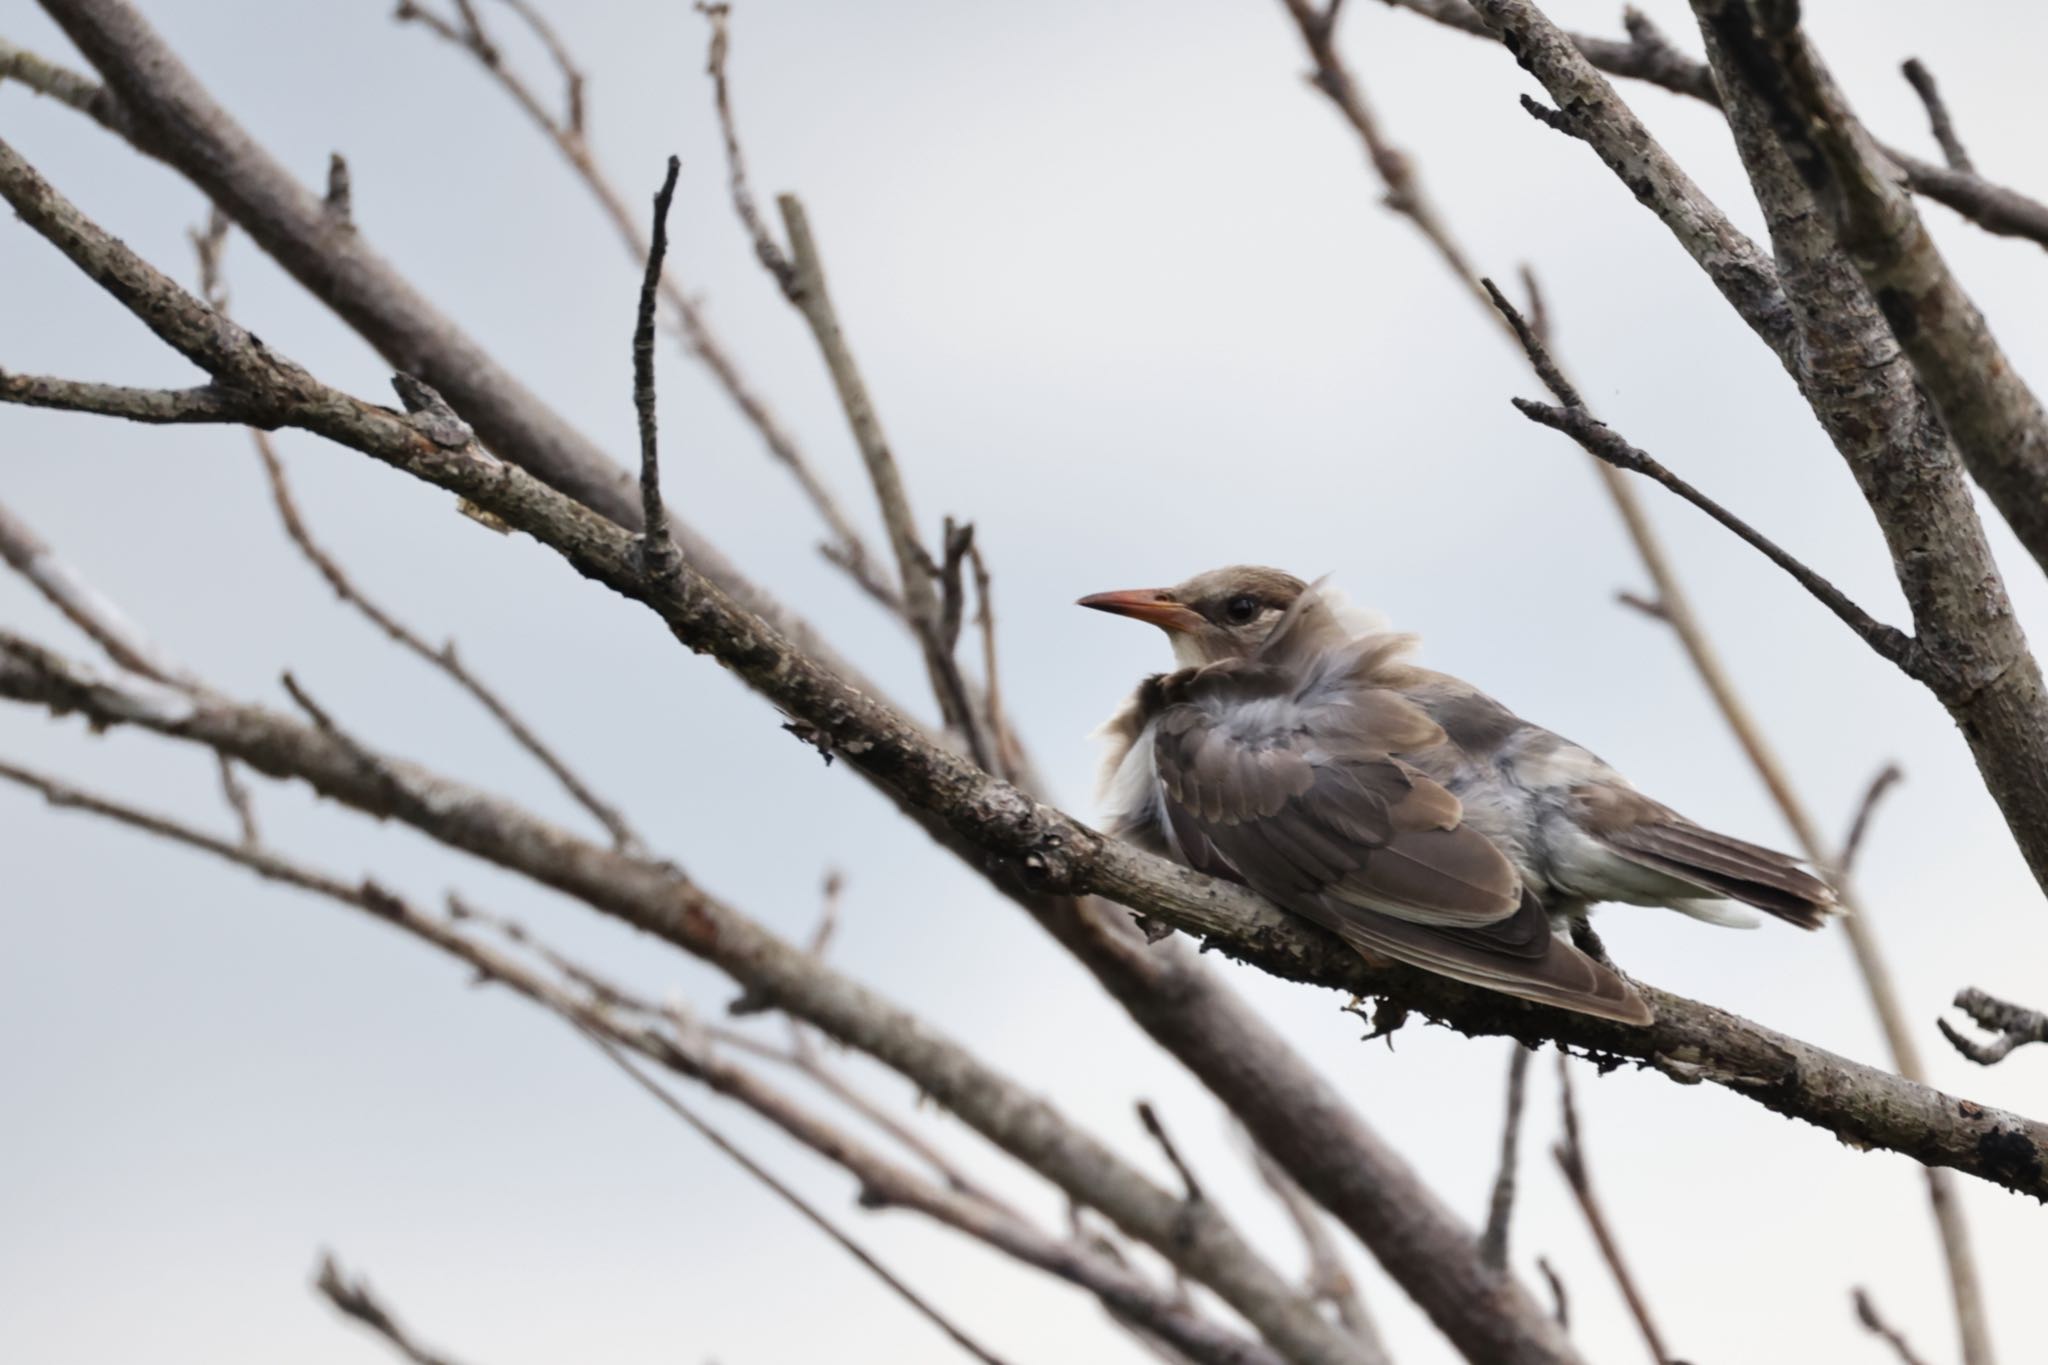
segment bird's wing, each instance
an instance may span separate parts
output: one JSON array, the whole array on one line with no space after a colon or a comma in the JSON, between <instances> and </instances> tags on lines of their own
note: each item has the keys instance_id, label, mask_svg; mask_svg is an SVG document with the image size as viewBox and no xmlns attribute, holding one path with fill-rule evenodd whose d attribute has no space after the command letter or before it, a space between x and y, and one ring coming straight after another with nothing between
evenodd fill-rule
<instances>
[{"instance_id":1,"label":"bird's wing","mask_svg":"<svg viewBox=\"0 0 2048 1365\"><path fill-rule=\"evenodd\" d=\"M1154 722L1154 760L1168 817L1190 863L1222 861L1247 883L1286 906L1311 899L1427 925L1475 928L1509 919L1521 903L1520 879L1506 857L1480 833L1464 826L1458 799L1400 755L1443 743L1443 731L1421 710L1390 689L1341 687L1302 695L1248 670L1205 672L1187 683Z\"/></svg>"}]
</instances>

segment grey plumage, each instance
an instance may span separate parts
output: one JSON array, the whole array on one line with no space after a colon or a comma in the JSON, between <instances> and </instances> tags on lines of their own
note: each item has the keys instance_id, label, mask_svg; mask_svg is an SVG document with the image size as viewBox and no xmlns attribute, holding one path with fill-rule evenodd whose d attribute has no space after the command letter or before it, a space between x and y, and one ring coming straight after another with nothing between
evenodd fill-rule
<instances>
[{"instance_id":1,"label":"grey plumage","mask_svg":"<svg viewBox=\"0 0 2048 1365\"><path fill-rule=\"evenodd\" d=\"M1592 753L1518 717L1464 682L1408 663L1413 637L1352 629L1321 591L1277 570L1236 567L1199 576L1173 589L1095 595L1082 604L1153 622L1169 632L1181 669L1149 679L1105 729L1113 743L1107 783L1111 831L1211 873L1244 882L1285 908L1331 929L1370 957L1392 958L1500 991L1632 1023L1649 1023L1650 1009L1624 980L1553 932L1553 921L1605 900L1669 906L1718 923L1744 922L1719 901L1730 898L1811 929L1835 908L1831 890L1784 855L1702 828L1641 794Z\"/></svg>"}]
</instances>

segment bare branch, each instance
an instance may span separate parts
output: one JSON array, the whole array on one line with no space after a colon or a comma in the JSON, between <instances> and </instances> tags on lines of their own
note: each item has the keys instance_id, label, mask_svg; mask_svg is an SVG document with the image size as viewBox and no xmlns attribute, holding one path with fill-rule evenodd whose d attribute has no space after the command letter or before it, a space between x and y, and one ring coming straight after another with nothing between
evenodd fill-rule
<instances>
[{"instance_id":1,"label":"bare branch","mask_svg":"<svg viewBox=\"0 0 2048 1365\"><path fill-rule=\"evenodd\" d=\"M360 1278L351 1281L344 1275L331 1252L323 1252L315 1280L315 1288L341 1313L361 1323L384 1339L394 1351L415 1365L453 1365L452 1360L419 1344L372 1294L367 1281Z\"/></svg>"},{"instance_id":2,"label":"bare branch","mask_svg":"<svg viewBox=\"0 0 2048 1365\"><path fill-rule=\"evenodd\" d=\"M224 755L216 754L217 772L224 799L235 815L240 828L243 845L251 847L261 844L260 829L257 821L252 797L236 770L234 763Z\"/></svg>"},{"instance_id":3,"label":"bare branch","mask_svg":"<svg viewBox=\"0 0 2048 1365\"><path fill-rule=\"evenodd\" d=\"M702 1031L684 1027L672 1035L624 1028L610 1012L615 1006L647 1014L655 1008L533 939L513 921L478 910L451 896L450 923L436 920L372 882L351 882L306 867L247 841L240 845L45 776L0 763L0 778L40 792L55 806L86 811L250 869L263 876L357 908L461 961L483 980L498 982L570 1021L745 1105L859 1179L873 1206L911 1208L1096 1294L1120 1320L1139 1324L1205 1365L1279 1365L1280 1358L1191 1312L1174 1296L1155 1288L1115 1259L1038 1231L1012 1210L971 1192L942 1190L882 1158L696 1042ZM454 926L470 919L491 926L591 993L588 1003L458 932Z\"/></svg>"},{"instance_id":4,"label":"bare branch","mask_svg":"<svg viewBox=\"0 0 2048 1365\"><path fill-rule=\"evenodd\" d=\"M1561 1051L1557 1059L1563 1127L1562 1140L1552 1149L1554 1157L1571 1190L1656 1365L1673 1365L1634 1277L1622 1255L1593 1188L1581 1138L1570 1074L1570 1059Z\"/></svg>"},{"instance_id":5,"label":"bare branch","mask_svg":"<svg viewBox=\"0 0 2048 1365\"><path fill-rule=\"evenodd\" d=\"M1569 1329L1569 1299L1565 1283L1546 1257L1538 1257L1537 1265L1551 1292L1554 1306L1554 1318L1561 1329Z\"/></svg>"},{"instance_id":6,"label":"bare branch","mask_svg":"<svg viewBox=\"0 0 2048 1365\"><path fill-rule=\"evenodd\" d=\"M326 212L337 227L345 230L353 227L352 188L348 164L342 155L337 152L330 155L326 194L323 202Z\"/></svg>"},{"instance_id":7,"label":"bare branch","mask_svg":"<svg viewBox=\"0 0 2048 1365\"><path fill-rule=\"evenodd\" d=\"M211 384L178 390L129 387L39 375L23 375L0 370L0 402L113 417L148 424L226 424L261 418L242 398Z\"/></svg>"},{"instance_id":8,"label":"bare branch","mask_svg":"<svg viewBox=\"0 0 2048 1365\"><path fill-rule=\"evenodd\" d=\"M1482 1260L1497 1273L1504 1272L1507 1265L1510 1224L1515 1196L1519 1138L1524 1108L1527 1071L1532 1051L1518 1042L1513 1044L1507 1084L1500 1161L1489 1204L1488 1218L1479 1243Z\"/></svg>"},{"instance_id":9,"label":"bare branch","mask_svg":"<svg viewBox=\"0 0 2048 1365\"><path fill-rule=\"evenodd\" d=\"M364 594L334 556L314 540L293 495L284 467L272 441L258 431L253 437L281 521L290 539L341 601L354 608L395 643L444 673L489 712L511 738L547 769L568 794L605 828L618 848L636 850L644 845L620 812L601 797L487 684L463 662L452 639L437 647Z\"/></svg>"},{"instance_id":10,"label":"bare branch","mask_svg":"<svg viewBox=\"0 0 2048 1365\"><path fill-rule=\"evenodd\" d=\"M1995 338L1974 302L1950 271L1906 193L1897 184L1889 161L1870 139L1796 24L1796 9L1786 22L1760 22L1742 0L1695 0L1695 7L1770 120L1772 129L1886 318L1972 475L2037 562L2048 568L2048 414Z\"/></svg>"},{"instance_id":11,"label":"bare branch","mask_svg":"<svg viewBox=\"0 0 2048 1365\"><path fill-rule=\"evenodd\" d=\"M1932 132L1951 170L1974 174L1974 166L1955 129L1945 102L1930 71L1917 57L1902 63L1902 74L1920 98L1928 114Z\"/></svg>"},{"instance_id":12,"label":"bare branch","mask_svg":"<svg viewBox=\"0 0 2048 1365\"><path fill-rule=\"evenodd\" d=\"M1867 787L1858 805L1834 865L1840 875L1846 877L1852 869L1877 806L1887 792L1904 777L1898 764L1888 762L1878 772Z\"/></svg>"},{"instance_id":13,"label":"bare branch","mask_svg":"<svg viewBox=\"0 0 2048 1365\"><path fill-rule=\"evenodd\" d=\"M894 555L904 615L920 641L933 691L948 728L958 733L979 766L993 772L997 765L986 743L975 704L951 650L958 620L949 635L945 606L937 590L943 571L920 537L898 465L830 295L821 258L803 206L795 195L783 194L777 201L789 245L787 253L773 240L752 198L732 111L726 66L729 44L728 5L698 3L710 27L707 64L728 159L733 205L763 264L812 333L869 476Z\"/></svg>"},{"instance_id":14,"label":"bare branch","mask_svg":"<svg viewBox=\"0 0 2048 1365\"><path fill-rule=\"evenodd\" d=\"M1985 1066L1996 1064L2018 1047L2031 1043L2048 1042L2048 1013L2030 1010L1996 998L1974 988L1968 988L1958 993L1953 1003L1982 1028L1998 1035L1988 1043L1966 1037L1945 1019L1937 1020L1937 1025L1951 1044L1966 1058Z\"/></svg>"},{"instance_id":15,"label":"bare branch","mask_svg":"<svg viewBox=\"0 0 2048 1365\"><path fill-rule=\"evenodd\" d=\"M1927 161L1888 145L1882 151L1904 172L1907 185L1914 193L1938 201L1989 233L2027 238L2048 246L2048 205L1977 175ZM1715 78L1708 65L1679 54L1636 10L1623 11L1632 38L1627 43L1574 33L1566 36L1591 66L1614 75L1638 79L1717 107L1722 103ZM1392 4L1461 31L1484 37L1494 36L1467 0L1388 0Z\"/></svg>"},{"instance_id":16,"label":"bare branch","mask_svg":"<svg viewBox=\"0 0 2048 1365\"><path fill-rule=\"evenodd\" d=\"M145 677L183 689L197 687L197 679L158 646L111 601L97 591L43 539L4 506L0 504L0 560L12 568L121 667Z\"/></svg>"},{"instance_id":17,"label":"bare branch","mask_svg":"<svg viewBox=\"0 0 2048 1365\"><path fill-rule=\"evenodd\" d=\"M642 506L641 550L646 572L655 577L673 574L676 554L665 516L658 461L657 410L653 353L657 292L667 248L667 219L680 171L679 156L669 156L664 181L655 196L650 243L640 293L633 342L634 401L640 439L640 483Z\"/></svg>"},{"instance_id":18,"label":"bare branch","mask_svg":"<svg viewBox=\"0 0 2048 1365\"><path fill-rule=\"evenodd\" d=\"M1142 1100L1136 1104L1136 1111L1147 1132L1158 1145L1181 1180L1186 1201L1191 1204L1203 1202L1205 1198L1201 1185L1190 1167L1183 1158L1150 1102Z\"/></svg>"},{"instance_id":19,"label":"bare branch","mask_svg":"<svg viewBox=\"0 0 2048 1365\"><path fill-rule=\"evenodd\" d=\"M1641 449L1633 445L1581 407L1559 407L1519 398L1511 401L1525 417L1570 436L1589 453L1617 469L1642 474L1703 511L1783 569L1879 655L1915 679L1925 681L1926 671L1912 638L1894 627L1875 620L1831 583Z\"/></svg>"},{"instance_id":20,"label":"bare branch","mask_svg":"<svg viewBox=\"0 0 2048 1365\"><path fill-rule=\"evenodd\" d=\"M759 434L771 457L788 469L829 531L821 552L894 616L901 616L901 599L879 572L872 552L790 433L739 370L729 351L712 331L702 305L664 273L660 288L688 352L706 366L719 386ZM523 0L503 0L536 28L570 88L568 112L561 118L551 113L507 62L479 63L551 141L592 195L635 260L644 262L649 245L625 199L597 162L582 130L585 80L552 27L541 33L539 15ZM398 18L414 20L460 49L477 56L475 48L454 27L415 6L401 5Z\"/></svg>"},{"instance_id":21,"label":"bare branch","mask_svg":"<svg viewBox=\"0 0 2048 1365\"><path fill-rule=\"evenodd\" d=\"M658 1102L850 1254L894 1292L974 1358L988 1365L1002 1365L1002 1360L989 1352L827 1217L646 1074L601 1034L578 1024L585 1036L615 1065Z\"/></svg>"},{"instance_id":22,"label":"bare branch","mask_svg":"<svg viewBox=\"0 0 2048 1365\"><path fill-rule=\"evenodd\" d=\"M1905 1338L1882 1318L1866 1290L1858 1286L1853 1292L1853 1304L1858 1321L1873 1334L1885 1341L1896 1354L1901 1365L1927 1365L1921 1356L1915 1353Z\"/></svg>"},{"instance_id":23,"label":"bare branch","mask_svg":"<svg viewBox=\"0 0 2048 1365\"><path fill-rule=\"evenodd\" d=\"M1247 1136L1258 1175L1276 1197L1302 1240L1308 1261L1306 1281L1313 1295L1334 1307L1340 1322L1386 1365L1389 1359L1382 1339L1324 1221L1324 1213L1258 1143Z\"/></svg>"},{"instance_id":24,"label":"bare branch","mask_svg":"<svg viewBox=\"0 0 2048 1365\"><path fill-rule=\"evenodd\" d=\"M134 127L120 103L103 87L89 77L54 63L4 40L0 40L0 83L14 81L37 93L54 99L92 118L103 126L125 137L134 136Z\"/></svg>"}]
</instances>

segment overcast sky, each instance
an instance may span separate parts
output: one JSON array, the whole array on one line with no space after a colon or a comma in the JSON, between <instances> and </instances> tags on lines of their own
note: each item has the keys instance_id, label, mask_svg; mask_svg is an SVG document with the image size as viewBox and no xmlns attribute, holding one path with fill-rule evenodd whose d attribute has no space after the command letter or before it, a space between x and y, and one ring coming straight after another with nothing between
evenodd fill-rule
<instances>
[{"instance_id":1,"label":"overcast sky","mask_svg":"<svg viewBox=\"0 0 2048 1365\"><path fill-rule=\"evenodd\" d=\"M1166 652L1155 633L1071 608L1074 597L1250 560L1321 574L1427 639L1424 658L1587 745L1699 821L1781 846L1790 839L1665 630L1613 602L1645 583L1582 455L1509 408L1527 372L1408 226L1385 211L1353 138L1300 78L1304 60L1277 0L743 1L734 20L736 95L758 187L804 195L847 323L923 518L972 517L997 573L1007 703L1065 804L1090 809L1093 727ZM306 1289L319 1247L365 1273L425 1338L468 1362L945 1361L954 1348L547 1017L366 919L2 789L0 816L0 1357L27 1362L369 1362L382 1352ZM1216 1195L1289 1267L1299 1255L1215 1107L1030 924L706 660L527 540L488 534L436 492L303 435L280 439L312 528L384 602L463 653L692 875L786 935L808 931L828 867L848 877L834 962L936 1021L1159 1174L1131 1102L1151 1097ZM1600 414L1887 618L1905 620L1882 543L1842 466L1771 357L1593 155L1516 108L1529 82L1500 49L1376 5L1351 6L1345 40L1360 77L1483 270L1541 272L1562 351ZM345 152L361 231L547 400L622 457L633 447L628 353L637 269L555 155L470 62L371 3L157 0L144 8L229 110L309 181ZM230 691L275 703L286 666L358 734L577 823L581 815L453 689L339 606L281 535L244 436L0 410L0 496L175 652ZM1907 770L1864 854L1864 889L1939 1085L1991 1104L2048 1112L2048 1054L1982 1072L1947 1051L1931 1023L1960 985L2043 1004L2048 914L1946 715L1754 553L1654 488L1653 515L1757 716L1831 829L1886 759ZM1933 1361L1955 1353L1919 1172L1901 1157L1858 1154L1724 1091L1621 1072L1580 1086L1597 1179L1674 1350L1695 1361L1889 1358L1850 1318L1848 1288L1864 1284ZM680 153L674 266L864 525L858 465L818 359L732 223L702 69L703 25L681 2L548 5L589 69L593 139L637 204ZM1983 171L2040 193L2044 13L2022 5L1813 2L1809 21L1857 105L1884 136L1933 154L1899 60L1931 64ZM814 519L708 380L668 350L661 382L671 502L902 698L923 700L907 641L814 555ZM1215 961L1460 1209L1477 1219L1491 1175L1507 1046L1417 1026L1367 1047L1337 998ZM1623 906L1599 920L1611 950L1636 975L1872 1062L1883 1055L1840 933L1736 932ZM1016 1361L1139 1359L1088 1300L910 1218L855 1211L848 1182L742 1116L711 1111L999 1352ZM288 788L259 791L266 831L315 862L431 897L456 887L645 987L717 1012L733 990L697 964L512 879ZM137 384L191 382L189 370L22 226L0 221L0 366ZM0 88L0 131L81 206L160 265L187 279L200 195L66 108ZM203 754L2 708L0 752L226 828ZM1516 1267L1545 1254L1572 1286L1574 1334L1591 1361L1635 1359L1641 1349L1546 1156L1556 1111L1548 1054L1536 1073ZM227 254L237 316L325 379L387 402L387 366L238 236ZM2023 372L2048 377L2048 268L2037 245L1984 236L1932 205L1927 220ZM2048 1331L2038 1206L1962 1180L2004 1360L2026 1361ZM1705 107L1634 86L1627 97L1738 223L1756 225L1722 122ZM863 1070L886 1099L1052 1220L1063 1210L948 1118ZM1394 1286L1359 1257L1365 1291L1403 1365L1454 1358ZM14 578L0 578L0 622L84 655L87 647ZM2048 640L2042 577L1990 518L2025 624ZM0 0L0 37L78 62L30 0ZM1618 32L1612 6L1559 2L1558 19ZM1694 50L1683 4L1649 9Z\"/></svg>"}]
</instances>

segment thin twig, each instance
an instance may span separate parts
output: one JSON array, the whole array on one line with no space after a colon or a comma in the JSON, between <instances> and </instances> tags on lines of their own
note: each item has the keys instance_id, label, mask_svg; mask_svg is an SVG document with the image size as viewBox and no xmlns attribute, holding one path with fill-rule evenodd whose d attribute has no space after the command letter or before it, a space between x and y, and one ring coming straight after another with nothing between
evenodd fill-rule
<instances>
[{"instance_id":1,"label":"thin twig","mask_svg":"<svg viewBox=\"0 0 2048 1365\"><path fill-rule=\"evenodd\" d=\"M1957 994L1953 1003L1981 1027L1998 1035L1988 1043L1966 1037L1945 1019L1937 1020L1938 1027L1951 1044L1966 1058L1986 1066L1996 1064L2018 1047L2033 1043L2048 1043L2048 1012L2035 1011L2001 1000L1975 988L1967 988Z\"/></svg>"},{"instance_id":2,"label":"thin twig","mask_svg":"<svg viewBox=\"0 0 2048 1365\"><path fill-rule=\"evenodd\" d=\"M1568 1330L1570 1319L1568 1294L1565 1282L1547 1258L1538 1257L1536 1263L1538 1269L1546 1281L1553 1300L1553 1316L1560 1328Z\"/></svg>"},{"instance_id":3,"label":"thin twig","mask_svg":"<svg viewBox=\"0 0 2048 1365\"><path fill-rule=\"evenodd\" d=\"M1560 407L1521 398L1510 400L1529 419L1571 436L1584 450L1612 468L1644 475L1700 509L1787 572L1882 657L1918 679L1924 671L1921 655L1908 634L1874 619L1836 587L1742 520L1594 417L1573 384L1562 374L1547 347L1491 280L1481 280L1482 285L1523 346L1533 369L1564 406Z\"/></svg>"},{"instance_id":4,"label":"thin twig","mask_svg":"<svg viewBox=\"0 0 2048 1365\"><path fill-rule=\"evenodd\" d=\"M1002 705L991 575L986 565L979 539L969 545L968 553L975 585L977 605L976 621L982 643L983 685L983 708L1001 775L1013 781L1017 779L1021 754L1009 728Z\"/></svg>"},{"instance_id":5,"label":"thin twig","mask_svg":"<svg viewBox=\"0 0 2048 1365\"><path fill-rule=\"evenodd\" d=\"M399 1354L416 1365L454 1365L451 1358L429 1350L417 1342L373 1295L366 1280L359 1278L351 1281L344 1275L331 1252L323 1252L314 1283L316 1288L341 1313L361 1323L380 1336Z\"/></svg>"},{"instance_id":6,"label":"thin twig","mask_svg":"<svg viewBox=\"0 0 2048 1365\"><path fill-rule=\"evenodd\" d=\"M1838 873L1845 877L1849 874L1859 854L1877 806L1887 792L1903 778L1903 772L1898 764L1888 761L1872 779L1859 802L1835 863Z\"/></svg>"},{"instance_id":7,"label":"thin twig","mask_svg":"<svg viewBox=\"0 0 2048 1365\"><path fill-rule=\"evenodd\" d=\"M1204 1202L1203 1189L1189 1165L1185 1162L1168 1132L1149 1101L1139 1100L1135 1108L1145 1129L1158 1145L1182 1181L1186 1201L1191 1204Z\"/></svg>"},{"instance_id":8,"label":"thin twig","mask_svg":"<svg viewBox=\"0 0 2048 1365\"><path fill-rule=\"evenodd\" d=\"M657 294L668 244L667 219L679 176L680 158L672 154L668 159L663 183L654 198L650 244L640 291L632 349L634 382L633 391L640 443L640 487L643 521L640 546L646 572L655 577L666 577L674 573L676 553L670 533L659 472L654 354L654 343Z\"/></svg>"},{"instance_id":9,"label":"thin twig","mask_svg":"<svg viewBox=\"0 0 2048 1365\"><path fill-rule=\"evenodd\" d=\"M845 571L860 589L901 620L901 599L879 571L877 559L794 438L746 377L705 316L704 307L665 272L661 284L661 298L675 317L677 331L688 353L706 366L721 389L756 430L771 457L788 470L825 525L830 536L821 549L826 559ZM553 144L596 201L636 264L645 260L649 244L626 198L598 163L584 133L584 79L553 29L541 38L570 87L570 106L563 117L553 114L508 62L487 60L456 26L406 0L395 13L398 20L415 22L458 49L469 53ZM503 1L526 17L526 7L511 0Z\"/></svg>"},{"instance_id":10,"label":"thin twig","mask_svg":"<svg viewBox=\"0 0 2048 1365\"><path fill-rule=\"evenodd\" d=\"M289 538L340 600L356 610L395 643L440 670L489 712L510 737L554 777L566 793L602 825L619 849L631 851L644 847L641 840L618 809L600 797L498 693L465 665L452 639L437 647L364 594L334 556L314 540L293 495L282 460L267 433L251 431L280 520Z\"/></svg>"},{"instance_id":11,"label":"thin twig","mask_svg":"<svg viewBox=\"0 0 2048 1365\"><path fill-rule=\"evenodd\" d=\"M327 187L322 205L337 228L353 228L352 186L348 163L340 152L330 154Z\"/></svg>"},{"instance_id":12,"label":"thin twig","mask_svg":"<svg viewBox=\"0 0 2048 1365\"><path fill-rule=\"evenodd\" d=\"M1508 1075L1500 1161L1489 1204L1488 1218L1479 1244L1481 1259L1497 1273L1506 1269L1510 1226L1515 1195L1519 1138L1524 1106L1527 1072L1532 1050L1516 1041L1512 1046L1511 1061Z\"/></svg>"},{"instance_id":13,"label":"thin twig","mask_svg":"<svg viewBox=\"0 0 2048 1365\"><path fill-rule=\"evenodd\" d=\"M931 686L947 728L960 735L971 757L986 771L996 770L972 696L952 652L940 589L943 571L920 536L901 472L830 295L821 255L802 204L794 194L779 195L777 203L788 243L787 252L775 242L761 218L748 184L741 144L732 113L726 64L729 53L728 8L725 4L698 3L711 29L706 62L728 160L733 204L764 266L811 331L866 469L895 560L904 616L921 643Z\"/></svg>"},{"instance_id":14,"label":"thin twig","mask_svg":"<svg viewBox=\"0 0 2048 1365\"><path fill-rule=\"evenodd\" d=\"M1000 1358L990 1353L794 1190L765 1169L625 1056L611 1040L578 1022L579 1031L613 1063L646 1092L849 1253L906 1302L974 1358L988 1365L1003 1365Z\"/></svg>"},{"instance_id":15,"label":"thin twig","mask_svg":"<svg viewBox=\"0 0 2048 1365\"><path fill-rule=\"evenodd\" d=\"M1955 129L1947 106L1930 71L1918 58L1911 58L1902 65L1902 73L1921 100L1928 115L1932 132L1951 170L1975 175L1975 168Z\"/></svg>"},{"instance_id":16,"label":"thin twig","mask_svg":"<svg viewBox=\"0 0 2048 1365\"><path fill-rule=\"evenodd\" d=\"M233 761L224 755L216 753L217 772L223 796L236 817L244 845L253 847L260 843L260 828L257 821L251 794L240 778Z\"/></svg>"},{"instance_id":17,"label":"thin twig","mask_svg":"<svg viewBox=\"0 0 2048 1365\"><path fill-rule=\"evenodd\" d=\"M712 83L718 123L723 137L731 201L760 261L790 302L799 304L797 272L786 253L770 232L751 190L742 146L738 138L725 65L730 43L729 27L730 7L727 3L705 3L701 0L694 9L706 19L710 32L705 71Z\"/></svg>"},{"instance_id":18,"label":"thin twig","mask_svg":"<svg viewBox=\"0 0 2048 1365\"><path fill-rule=\"evenodd\" d=\"M159 647L112 602L97 591L24 522L0 504L0 561L4 561L98 646L116 665L153 680L183 689L197 689L199 681Z\"/></svg>"},{"instance_id":19,"label":"thin twig","mask_svg":"<svg viewBox=\"0 0 2048 1365\"><path fill-rule=\"evenodd\" d=\"M1852 1296L1855 1313L1860 1323L1873 1334L1887 1342L1896 1354L1901 1365L1926 1365L1925 1360L1915 1352L1902 1334L1892 1327L1882 1318L1865 1289L1858 1287L1853 1290Z\"/></svg>"},{"instance_id":20,"label":"thin twig","mask_svg":"<svg viewBox=\"0 0 2048 1365\"><path fill-rule=\"evenodd\" d=\"M1656 1365L1671 1365L1671 1359L1651 1318L1647 1304L1622 1254L1594 1191L1582 1143L1567 1054L1560 1049L1557 1059L1563 1129L1562 1140L1553 1147L1553 1155L1569 1186Z\"/></svg>"}]
</instances>

